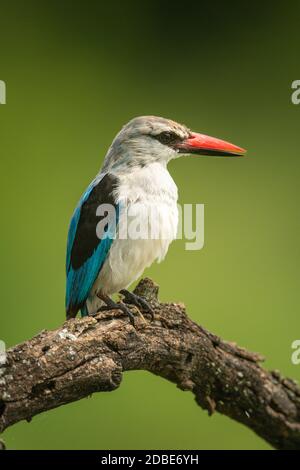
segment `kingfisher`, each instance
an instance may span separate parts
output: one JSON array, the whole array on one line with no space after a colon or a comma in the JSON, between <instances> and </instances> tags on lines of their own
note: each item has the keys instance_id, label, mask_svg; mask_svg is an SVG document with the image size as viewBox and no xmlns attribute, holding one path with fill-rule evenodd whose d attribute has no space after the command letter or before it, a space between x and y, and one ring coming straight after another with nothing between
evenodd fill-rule
<instances>
[{"instance_id":1,"label":"kingfisher","mask_svg":"<svg viewBox=\"0 0 300 470\"><path fill-rule=\"evenodd\" d=\"M154 262L163 260L172 241L177 237L178 211L177 205L178 193L177 187L167 168L168 162L183 155L199 155L233 157L243 156L246 151L242 148L220 139L194 132L185 126L169 119L153 116L140 116L129 121L116 136L107 152L102 167L82 196L72 216L68 232L66 266L66 311L67 319L75 317L80 309L82 316L93 315L103 308L112 308L120 310L129 317L130 322L134 325L134 313L128 305L133 305L153 316L152 308L145 299L128 290L129 286L142 275L143 271ZM121 228L128 223L129 213L131 222L139 221L140 224L158 225L159 231L153 236L120 236ZM112 295L120 292L125 302L113 300ZM155 221L147 217L155 207ZM105 210L112 207L113 211Z\"/></svg>"}]
</instances>

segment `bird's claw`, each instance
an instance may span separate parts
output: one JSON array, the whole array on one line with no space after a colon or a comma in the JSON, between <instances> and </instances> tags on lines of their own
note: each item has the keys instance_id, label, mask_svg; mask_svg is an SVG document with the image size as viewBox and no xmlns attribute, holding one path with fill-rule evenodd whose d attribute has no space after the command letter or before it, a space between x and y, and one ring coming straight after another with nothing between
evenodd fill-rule
<instances>
[{"instance_id":1,"label":"bird's claw","mask_svg":"<svg viewBox=\"0 0 300 470\"><path fill-rule=\"evenodd\" d=\"M135 319L133 314L129 308L123 303L117 303L118 307L117 308L124 312L124 313L128 315L131 325L135 327Z\"/></svg>"},{"instance_id":2,"label":"bird's claw","mask_svg":"<svg viewBox=\"0 0 300 470\"><path fill-rule=\"evenodd\" d=\"M122 311L125 314L129 317L129 322L130 320L131 325L135 327L135 320L134 315L131 311L124 303L120 302L119 302L112 305L106 305L102 306L94 313L90 313L89 316L95 316L100 313L114 309Z\"/></svg>"},{"instance_id":3,"label":"bird's claw","mask_svg":"<svg viewBox=\"0 0 300 470\"><path fill-rule=\"evenodd\" d=\"M124 296L124 299L125 303L134 305L140 309L149 313L151 317L151 321L155 320L154 319L154 312L152 308L148 302L143 298L131 292L124 289L119 292Z\"/></svg>"}]
</instances>

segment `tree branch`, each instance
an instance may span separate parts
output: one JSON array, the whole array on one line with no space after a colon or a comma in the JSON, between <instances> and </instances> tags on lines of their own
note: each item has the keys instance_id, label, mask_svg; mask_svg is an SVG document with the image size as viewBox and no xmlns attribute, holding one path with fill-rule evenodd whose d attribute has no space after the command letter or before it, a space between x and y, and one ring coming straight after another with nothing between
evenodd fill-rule
<instances>
[{"instance_id":1,"label":"tree branch","mask_svg":"<svg viewBox=\"0 0 300 470\"><path fill-rule=\"evenodd\" d=\"M274 447L280 449L300 449L300 389L293 380L282 378L278 372L269 372L261 368L258 363L263 359L259 354L249 352L212 334L189 319L182 304L164 304L157 301L158 286L148 279L143 279L134 291L147 299L155 311L155 321L151 323L137 316L136 329L132 327L122 313L114 310L100 313L96 316L70 320L57 330L43 331L33 338L7 351L7 361L0 366L0 432L18 421L25 419L29 421L36 414L82 398L99 391L111 391L120 386L123 370L147 370L176 384L180 389L191 391L195 396L196 402L210 414L217 411L249 427Z\"/></svg>"}]
</instances>

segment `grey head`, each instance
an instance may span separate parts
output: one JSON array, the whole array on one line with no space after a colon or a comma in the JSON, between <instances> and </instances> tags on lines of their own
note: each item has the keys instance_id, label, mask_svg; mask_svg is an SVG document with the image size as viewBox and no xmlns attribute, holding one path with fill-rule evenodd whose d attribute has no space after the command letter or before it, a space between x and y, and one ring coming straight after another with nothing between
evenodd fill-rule
<instances>
[{"instance_id":1,"label":"grey head","mask_svg":"<svg viewBox=\"0 0 300 470\"><path fill-rule=\"evenodd\" d=\"M152 116L144 116L134 118L122 128L113 141L105 158L103 167L101 171L104 172L112 169L115 171L126 171L131 168L136 167L143 167L152 163L158 162L165 166L171 160L183 154L191 154L211 156L234 157L240 157L244 155L246 151L242 148L220 139L191 131L186 126L165 118Z\"/></svg>"},{"instance_id":2,"label":"grey head","mask_svg":"<svg viewBox=\"0 0 300 470\"><path fill-rule=\"evenodd\" d=\"M102 171L123 169L138 166L142 167L153 162L159 162L165 166L169 160L177 157L179 153L178 145L185 140L191 135L190 131L185 125L179 124L169 119L153 116L141 116L133 119L126 124L117 135L108 151L103 164Z\"/></svg>"}]
</instances>

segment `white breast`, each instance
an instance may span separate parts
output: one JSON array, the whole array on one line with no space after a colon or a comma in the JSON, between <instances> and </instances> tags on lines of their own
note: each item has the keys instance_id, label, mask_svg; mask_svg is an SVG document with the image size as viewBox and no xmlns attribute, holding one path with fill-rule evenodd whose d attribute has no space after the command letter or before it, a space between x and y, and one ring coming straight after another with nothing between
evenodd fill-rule
<instances>
[{"instance_id":1,"label":"white breast","mask_svg":"<svg viewBox=\"0 0 300 470\"><path fill-rule=\"evenodd\" d=\"M156 237L148 239L120 239L118 235L110 249L109 254L93 287L92 294L100 290L104 293L109 295L127 287L141 275L146 267L150 266L155 260L161 261L166 254L170 243L176 238L178 221L177 198L177 188L167 169L159 163L153 163L142 168L131 169L127 174L118 175L121 182L116 195L119 203L127 208L129 214L136 214L129 216L128 231L132 228L137 229L136 221L142 222L142 231L147 223L148 232ZM123 226L123 218L127 215L121 210L119 226Z\"/></svg>"}]
</instances>

